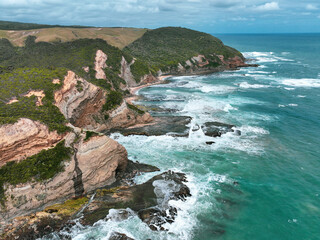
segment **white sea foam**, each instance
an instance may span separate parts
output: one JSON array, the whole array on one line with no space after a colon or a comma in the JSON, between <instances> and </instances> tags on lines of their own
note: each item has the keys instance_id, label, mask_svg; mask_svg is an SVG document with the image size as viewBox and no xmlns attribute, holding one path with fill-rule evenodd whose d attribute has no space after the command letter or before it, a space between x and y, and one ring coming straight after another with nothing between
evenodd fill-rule
<instances>
[{"instance_id":1,"label":"white sea foam","mask_svg":"<svg viewBox=\"0 0 320 240\"><path fill-rule=\"evenodd\" d=\"M282 84L289 86L298 87L320 87L320 79L304 78L302 79L288 79L282 80Z\"/></svg>"},{"instance_id":2,"label":"white sea foam","mask_svg":"<svg viewBox=\"0 0 320 240\"><path fill-rule=\"evenodd\" d=\"M273 52L246 52L244 53L243 53L246 58L251 58L256 59L257 62L261 63L265 63L280 62L278 61L285 62L293 62L294 60L278 56Z\"/></svg>"},{"instance_id":3,"label":"white sea foam","mask_svg":"<svg viewBox=\"0 0 320 240\"><path fill-rule=\"evenodd\" d=\"M270 87L269 85L255 84L250 84L247 82L243 82L239 84L239 87L244 89L257 88L266 88Z\"/></svg>"},{"instance_id":4,"label":"white sea foam","mask_svg":"<svg viewBox=\"0 0 320 240\"><path fill-rule=\"evenodd\" d=\"M307 96L303 95L297 95L298 98L305 98Z\"/></svg>"},{"instance_id":5,"label":"white sea foam","mask_svg":"<svg viewBox=\"0 0 320 240\"><path fill-rule=\"evenodd\" d=\"M234 87L229 86L225 85L210 85L206 84L200 88L201 91L205 93L213 92L215 94L223 94L230 93L236 90L236 88Z\"/></svg>"}]
</instances>

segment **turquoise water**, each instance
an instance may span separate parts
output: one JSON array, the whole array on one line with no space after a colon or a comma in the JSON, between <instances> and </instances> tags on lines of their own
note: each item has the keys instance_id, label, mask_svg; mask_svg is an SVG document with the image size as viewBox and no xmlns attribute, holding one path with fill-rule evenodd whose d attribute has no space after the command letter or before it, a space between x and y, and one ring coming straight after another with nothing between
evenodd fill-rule
<instances>
[{"instance_id":1,"label":"turquoise water","mask_svg":"<svg viewBox=\"0 0 320 240\"><path fill-rule=\"evenodd\" d=\"M215 145L205 145L209 138L204 136L201 130L190 133L189 138L132 136L124 137L118 134L112 136L126 147L131 159L157 166L163 171L170 169L183 172L187 174L192 195L186 202L174 201L170 203L178 208L178 217L175 223L166 225L167 232L153 232L135 216L123 222L115 222L102 220L92 227L75 229L73 239L104 239L113 230L125 233L136 239L183 239L260 240L269 239L311 240L320 238L320 100L320 35L309 35L218 35L226 44L232 46L243 52L246 57L254 59L261 66L257 68L246 68L203 76L187 76L170 78L170 83L166 85L154 86L140 90L139 94L144 98L137 103L176 111L172 115L192 116L192 125L212 121L217 121L233 124L242 132L241 137L230 132L215 140ZM155 173L137 177L137 183L145 181Z\"/></svg>"}]
</instances>

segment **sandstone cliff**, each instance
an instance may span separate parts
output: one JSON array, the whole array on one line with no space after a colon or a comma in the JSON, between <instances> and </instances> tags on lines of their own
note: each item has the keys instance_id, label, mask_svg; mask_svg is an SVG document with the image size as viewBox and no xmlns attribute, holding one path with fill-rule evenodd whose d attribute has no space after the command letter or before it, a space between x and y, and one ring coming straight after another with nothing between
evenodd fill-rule
<instances>
[{"instance_id":1,"label":"sandstone cliff","mask_svg":"<svg viewBox=\"0 0 320 240\"><path fill-rule=\"evenodd\" d=\"M66 118L71 123L75 126L78 127L90 130L101 131L110 129L116 127L126 127L138 124L146 123L152 121L152 118L149 113L140 114L128 108L124 100L117 109L110 111L109 118L106 120L102 111L102 107L106 100L105 99L107 92L78 76L73 71L68 71L68 73L64 80L64 84L60 90L56 91L54 96L55 104L60 110ZM150 77L146 76L143 80L145 83L144 79L149 79Z\"/></svg>"},{"instance_id":2,"label":"sandstone cliff","mask_svg":"<svg viewBox=\"0 0 320 240\"><path fill-rule=\"evenodd\" d=\"M47 206L60 202L73 197L78 197L87 194L100 187L113 183L115 179L116 172L126 169L127 159L127 153L124 147L106 136L95 136L85 141L85 134L78 135L72 132L68 134L65 138L67 145L73 148L73 154L69 161L64 162L64 171L58 174L51 179L43 182L29 182L24 184L20 184L15 186L6 184L5 189L6 202L4 206L0 207L0 222L4 223L10 219L19 216L31 213L42 209Z\"/></svg>"},{"instance_id":3,"label":"sandstone cliff","mask_svg":"<svg viewBox=\"0 0 320 240\"><path fill-rule=\"evenodd\" d=\"M6 163L14 160L18 161L38 153L42 150L52 147L63 138L63 135L59 135L56 131L50 132L47 126L37 121L33 121L22 117L19 121L13 124L4 125L0 127L0 167Z\"/></svg>"}]
</instances>

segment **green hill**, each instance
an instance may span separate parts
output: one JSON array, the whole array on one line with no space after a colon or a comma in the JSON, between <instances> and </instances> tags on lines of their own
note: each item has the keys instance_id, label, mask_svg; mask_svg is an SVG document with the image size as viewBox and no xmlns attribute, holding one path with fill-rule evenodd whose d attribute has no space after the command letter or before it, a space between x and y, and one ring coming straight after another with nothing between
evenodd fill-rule
<instances>
[{"instance_id":1,"label":"green hill","mask_svg":"<svg viewBox=\"0 0 320 240\"><path fill-rule=\"evenodd\" d=\"M7 21L0 21L0 30L27 30L36 29L47 28L64 27L83 28L87 28L84 26L70 26L52 25L44 24L26 23L17 22Z\"/></svg>"},{"instance_id":2,"label":"green hill","mask_svg":"<svg viewBox=\"0 0 320 240\"><path fill-rule=\"evenodd\" d=\"M123 52L119 49L108 44L104 40L98 39L81 39L69 42L59 43L35 42L35 36L29 36L26 41L25 47L15 47L6 39L0 39L0 125L8 123L12 123L23 117L41 121L47 125L52 130L58 130L58 132L63 132L67 130L65 126L66 120L57 107L53 105L53 92L61 87L61 84L53 84L52 79L58 79L63 80L67 70L71 70L88 81L106 90L111 93L114 91L118 92L118 98L125 94L120 88L120 83L126 84L125 80L119 77L121 64L122 55L129 63L133 58L127 53ZM109 67L104 69L108 80L95 78L94 63L97 50L101 50L109 56L106 63ZM43 106L35 106L36 97L29 98L24 96L29 90L43 90L45 94L43 101ZM137 61L137 65L138 69L142 68L148 73L150 69ZM19 101L12 104L7 104L13 97L18 98ZM138 71L132 71L138 80L141 73ZM87 74L82 68L87 66L91 69ZM111 85L114 88L112 92Z\"/></svg>"},{"instance_id":3,"label":"green hill","mask_svg":"<svg viewBox=\"0 0 320 240\"><path fill-rule=\"evenodd\" d=\"M195 56L201 54L213 62L219 61L216 55L223 55L227 59L236 56L243 58L242 54L238 51L230 47L224 45L221 40L205 33L184 28L172 27L166 27L148 31L140 38L128 45L124 50L136 57L145 60L151 66L156 69L165 69L169 66L175 66L179 63L182 63Z\"/></svg>"}]
</instances>

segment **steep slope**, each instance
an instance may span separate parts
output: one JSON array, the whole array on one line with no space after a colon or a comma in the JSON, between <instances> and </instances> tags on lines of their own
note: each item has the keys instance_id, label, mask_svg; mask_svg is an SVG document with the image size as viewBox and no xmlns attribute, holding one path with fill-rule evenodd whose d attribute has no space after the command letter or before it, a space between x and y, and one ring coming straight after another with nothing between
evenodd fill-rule
<instances>
[{"instance_id":1,"label":"steep slope","mask_svg":"<svg viewBox=\"0 0 320 240\"><path fill-rule=\"evenodd\" d=\"M197 69L206 69L208 70L217 68L221 66L225 67L229 65L228 61L232 60L235 67L244 63L244 58L240 52L230 47L224 45L221 40L208 34L184 28L172 27L166 27L148 31L140 38L127 46L124 50L136 57L143 60L148 63L150 67L156 71L160 70L163 72L177 73L190 72Z\"/></svg>"}]
</instances>

